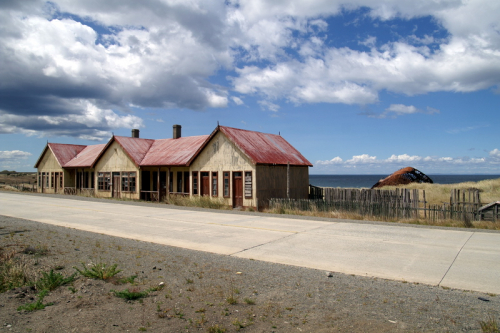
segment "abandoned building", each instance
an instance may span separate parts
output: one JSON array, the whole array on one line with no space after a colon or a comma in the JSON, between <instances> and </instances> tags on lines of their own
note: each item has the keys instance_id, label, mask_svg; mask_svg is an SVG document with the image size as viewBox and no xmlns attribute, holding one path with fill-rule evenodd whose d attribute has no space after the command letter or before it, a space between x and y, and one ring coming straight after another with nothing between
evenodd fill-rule
<instances>
[{"instance_id":1,"label":"abandoned building","mask_svg":"<svg viewBox=\"0 0 500 333\"><path fill-rule=\"evenodd\" d=\"M270 198L281 198L306 199L308 195L309 168L313 165L281 136L227 127L219 126L209 135L181 137L181 125L173 125L173 138L156 140L139 138L139 130L133 128L131 137L113 136L107 144L91 145L87 146L67 144L47 143L35 165L37 169L38 191L44 193L85 194L98 197L109 197L151 200L163 200L166 195L205 196L222 199L226 204L235 207L252 207L256 208L266 206Z\"/></svg>"}]
</instances>

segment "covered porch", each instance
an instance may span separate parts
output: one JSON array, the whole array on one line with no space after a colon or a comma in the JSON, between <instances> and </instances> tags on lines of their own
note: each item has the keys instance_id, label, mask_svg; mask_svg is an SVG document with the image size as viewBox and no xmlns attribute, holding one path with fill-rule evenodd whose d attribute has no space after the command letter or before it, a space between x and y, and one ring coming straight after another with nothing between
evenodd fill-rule
<instances>
[{"instance_id":1,"label":"covered porch","mask_svg":"<svg viewBox=\"0 0 500 333\"><path fill-rule=\"evenodd\" d=\"M148 201L155 201L159 202L165 200L166 196L173 195L190 196L190 173L188 167L143 167L140 171L141 186L140 195L140 199Z\"/></svg>"}]
</instances>

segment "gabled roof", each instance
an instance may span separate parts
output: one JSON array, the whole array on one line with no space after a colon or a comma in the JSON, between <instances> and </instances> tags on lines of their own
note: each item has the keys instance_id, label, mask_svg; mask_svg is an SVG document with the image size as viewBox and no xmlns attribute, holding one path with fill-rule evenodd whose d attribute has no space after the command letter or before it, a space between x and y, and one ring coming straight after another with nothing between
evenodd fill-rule
<instances>
[{"instance_id":1,"label":"gabled roof","mask_svg":"<svg viewBox=\"0 0 500 333\"><path fill-rule=\"evenodd\" d=\"M101 144L97 145L91 145L87 146L77 155L74 158L64 165L64 167L81 167L79 168L87 167L91 167L99 155L106 145L107 144Z\"/></svg>"},{"instance_id":2,"label":"gabled roof","mask_svg":"<svg viewBox=\"0 0 500 333\"><path fill-rule=\"evenodd\" d=\"M34 167L37 168L47 150L50 149L60 166L63 167L72 159L79 153L87 147L84 145L63 144L53 143L47 143L47 144L42 153L38 159Z\"/></svg>"},{"instance_id":3,"label":"gabled roof","mask_svg":"<svg viewBox=\"0 0 500 333\"><path fill-rule=\"evenodd\" d=\"M222 126L218 126L215 131L211 134L211 138L219 131L225 134L227 138L233 142L254 164L271 164L286 165L288 164L298 166L312 166L312 164L290 144L283 138L279 135L269 134L258 132L245 130Z\"/></svg>"},{"instance_id":4,"label":"gabled roof","mask_svg":"<svg viewBox=\"0 0 500 333\"><path fill-rule=\"evenodd\" d=\"M155 140L144 158L140 164L142 166L182 166L189 165L192 160L200 148L210 136L208 135L204 135L200 136L184 137L174 139L165 139Z\"/></svg>"},{"instance_id":5,"label":"gabled roof","mask_svg":"<svg viewBox=\"0 0 500 333\"><path fill-rule=\"evenodd\" d=\"M142 161L153 144L155 140L149 139L144 139L118 136L114 136L110 142L114 140L123 148L126 153L138 167Z\"/></svg>"},{"instance_id":6,"label":"gabled roof","mask_svg":"<svg viewBox=\"0 0 500 333\"><path fill-rule=\"evenodd\" d=\"M39 158L35 166L36 169L45 153L49 148L53 153L61 167L93 167L112 143L117 142L122 148L128 157L138 166L189 166L218 132L222 132L244 154L255 164L293 165L298 166L312 166L312 164L284 139L279 135L269 134L221 126L218 126L210 135L206 135L156 140L117 136L113 136L107 144L93 145L89 146L65 144L48 144Z\"/></svg>"}]
</instances>

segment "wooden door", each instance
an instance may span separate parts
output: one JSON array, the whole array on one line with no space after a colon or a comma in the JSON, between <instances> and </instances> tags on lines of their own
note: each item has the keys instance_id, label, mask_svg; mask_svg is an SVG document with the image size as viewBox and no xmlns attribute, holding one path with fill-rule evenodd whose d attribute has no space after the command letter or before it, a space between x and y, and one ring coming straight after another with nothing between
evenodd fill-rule
<instances>
[{"instance_id":1,"label":"wooden door","mask_svg":"<svg viewBox=\"0 0 500 333\"><path fill-rule=\"evenodd\" d=\"M117 174L113 173L113 179L112 188L113 186L112 192L112 196L115 198L119 198L120 196L120 177L119 173Z\"/></svg>"},{"instance_id":2,"label":"wooden door","mask_svg":"<svg viewBox=\"0 0 500 333\"><path fill-rule=\"evenodd\" d=\"M243 181L242 172L233 172L233 206L234 208L243 206Z\"/></svg>"},{"instance_id":3,"label":"wooden door","mask_svg":"<svg viewBox=\"0 0 500 333\"><path fill-rule=\"evenodd\" d=\"M210 189L209 187L210 183L209 172L201 172L201 190L200 192L202 196L210 196Z\"/></svg>"}]
</instances>

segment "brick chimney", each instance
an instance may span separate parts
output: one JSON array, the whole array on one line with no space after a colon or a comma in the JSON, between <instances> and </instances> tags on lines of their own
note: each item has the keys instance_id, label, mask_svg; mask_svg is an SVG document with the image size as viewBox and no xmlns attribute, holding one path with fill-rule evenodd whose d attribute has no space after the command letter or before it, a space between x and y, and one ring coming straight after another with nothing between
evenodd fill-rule
<instances>
[{"instance_id":1,"label":"brick chimney","mask_svg":"<svg viewBox=\"0 0 500 333\"><path fill-rule=\"evenodd\" d=\"M181 137L181 125L173 125L173 139L177 139Z\"/></svg>"}]
</instances>

